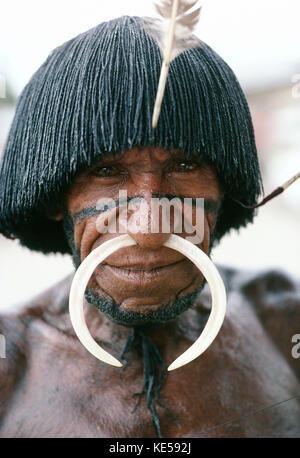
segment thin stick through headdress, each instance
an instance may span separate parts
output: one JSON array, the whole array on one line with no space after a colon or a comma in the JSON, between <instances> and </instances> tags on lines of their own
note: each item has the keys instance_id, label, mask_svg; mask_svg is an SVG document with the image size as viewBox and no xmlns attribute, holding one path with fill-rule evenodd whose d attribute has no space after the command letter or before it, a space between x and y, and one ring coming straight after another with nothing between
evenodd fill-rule
<instances>
[{"instance_id":1,"label":"thin stick through headdress","mask_svg":"<svg viewBox=\"0 0 300 458\"><path fill-rule=\"evenodd\" d=\"M154 3L156 9L163 20L161 21L155 21L147 23L146 28L150 35L155 38L161 50L163 56L163 60L152 120L152 126L154 129L157 125L161 109L162 102L165 90L170 63L177 55L186 50L194 47L199 46L199 42L192 34L199 19L201 7L191 12L191 10L196 4L198 0L160 0L160 3Z\"/></svg>"}]
</instances>

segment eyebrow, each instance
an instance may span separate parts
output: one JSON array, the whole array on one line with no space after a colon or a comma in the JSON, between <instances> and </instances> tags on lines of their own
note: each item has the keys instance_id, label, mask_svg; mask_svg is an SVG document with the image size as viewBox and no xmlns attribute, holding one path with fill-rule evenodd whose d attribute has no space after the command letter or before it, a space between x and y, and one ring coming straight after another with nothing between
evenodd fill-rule
<instances>
[{"instance_id":1,"label":"eyebrow","mask_svg":"<svg viewBox=\"0 0 300 458\"><path fill-rule=\"evenodd\" d=\"M113 200L114 204L111 203L105 204L100 208L95 207L97 206L83 208L82 210L76 213L72 217L74 223L80 223L86 219L104 213L109 210L113 208L117 208L123 204L129 204L132 199L144 199L144 196L140 195L125 198L118 199L120 198L114 199L110 198L109 201ZM204 200L204 208L206 213L211 213L216 216L221 204L219 200L208 198L207 199L203 198ZM184 199L190 199L192 206L196 206L196 198L192 197L184 197L170 194L166 194L154 193L151 198L160 198L158 199L167 198L169 201L175 198L180 199L183 203L187 204L188 202Z\"/></svg>"},{"instance_id":2,"label":"eyebrow","mask_svg":"<svg viewBox=\"0 0 300 458\"><path fill-rule=\"evenodd\" d=\"M118 153L110 157L108 157L104 155L103 157L99 162L88 168L88 170L92 170L96 168L103 167L107 165L111 165L121 163L125 160L126 162L125 155L121 153ZM171 160L179 160L191 162L194 162L204 167L208 165L203 159L199 159L199 157L197 156L188 158L182 151L178 150L174 150L173 152L172 150L170 157L169 157L162 162L167 162ZM142 147L138 147L138 149L142 149Z\"/></svg>"}]
</instances>

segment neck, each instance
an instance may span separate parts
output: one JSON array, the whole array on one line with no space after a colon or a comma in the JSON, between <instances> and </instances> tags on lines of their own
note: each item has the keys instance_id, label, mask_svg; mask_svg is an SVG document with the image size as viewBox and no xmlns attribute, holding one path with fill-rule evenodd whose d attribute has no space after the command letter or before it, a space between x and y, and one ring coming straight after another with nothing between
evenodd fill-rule
<instances>
[{"instance_id":1,"label":"neck","mask_svg":"<svg viewBox=\"0 0 300 458\"><path fill-rule=\"evenodd\" d=\"M165 361L168 362L175 359L174 353L180 353L180 349L189 346L199 335L204 326L209 314L209 310L201 304L201 292L196 299L192 307L184 312L174 319L163 323L153 323L144 325L140 327L136 326L134 327L142 329L158 348ZM94 306L85 301L84 311L86 322L92 336L101 342L101 346L118 358L121 354L132 332L133 326L127 326L113 322L102 313ZM133 356L130 350L128 354L128 360Z\"/></svg>"}]
</instances>

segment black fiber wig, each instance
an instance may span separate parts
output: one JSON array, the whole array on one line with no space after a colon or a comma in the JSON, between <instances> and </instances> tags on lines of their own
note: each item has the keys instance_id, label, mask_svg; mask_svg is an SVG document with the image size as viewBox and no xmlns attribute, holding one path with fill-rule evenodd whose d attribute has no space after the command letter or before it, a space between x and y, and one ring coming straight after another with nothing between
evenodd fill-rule
<instances>
[{"instance_id":1,"label":"black fiber wig","mask_svg":"<svg viewBox=\"0 0 300 458\"><path fill-rule=\"evenodd\" d=\"M262 186L250 113L242 90L230 67L206 44L199 41L199 47L184 52L172 60L158 126L154 131L150 125L162 60L158 46L143 28L144 18L123 17L101 24L56 48L33 76L21 94L6 145L0 171L0 231L3 235L16 237L27 247L44 252L70 252L61 222L52 221L44 215L61 200L77 172L99 161L107 152L121 153L135 146L160 146L166 149L181 149L187 159L197 157L214 165L225 194L215 233L218 240L231 228L238 228L252 221L255 210L238 205L237 200L250 206L255 203L262 190Z\"/></svg>"}]
</instances>

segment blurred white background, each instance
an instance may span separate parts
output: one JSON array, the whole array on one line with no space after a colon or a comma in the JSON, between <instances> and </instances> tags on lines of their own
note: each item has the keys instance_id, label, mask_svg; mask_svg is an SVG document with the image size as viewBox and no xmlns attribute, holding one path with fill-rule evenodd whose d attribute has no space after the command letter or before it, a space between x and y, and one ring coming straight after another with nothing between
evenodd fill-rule
<instances>
[{"instance_id":1,"label":"blurred white background","mask_svg":"<svg viewBox=\"0 0 300 458\"><path fill-rule=\"evenodd\" d=\"M216 50L234 70L246 93L254 121L257 143L266 194L300 170L300 30L299 26L300 0L290 0L283 2L276 0L208 0L200 2L203 6L196 34ZM65 41L105 20L123 15L152 16L156 14L151 0L112 0L108 2L97 0L11 0L1 4L0 55L0 154L3 149L9 126L13 116L15 99L36 69L40 66L52 49ZM213 261L242 268L282 268L300 279L300 180L280 196L261 208L253 224L224 238L213 254ZM44 256L21 247L15 242L9 241L0 236L0 286L1 296L0 309L25 300L73 271L70 258L56 255Z\"/></svg>"}]
</instances>

